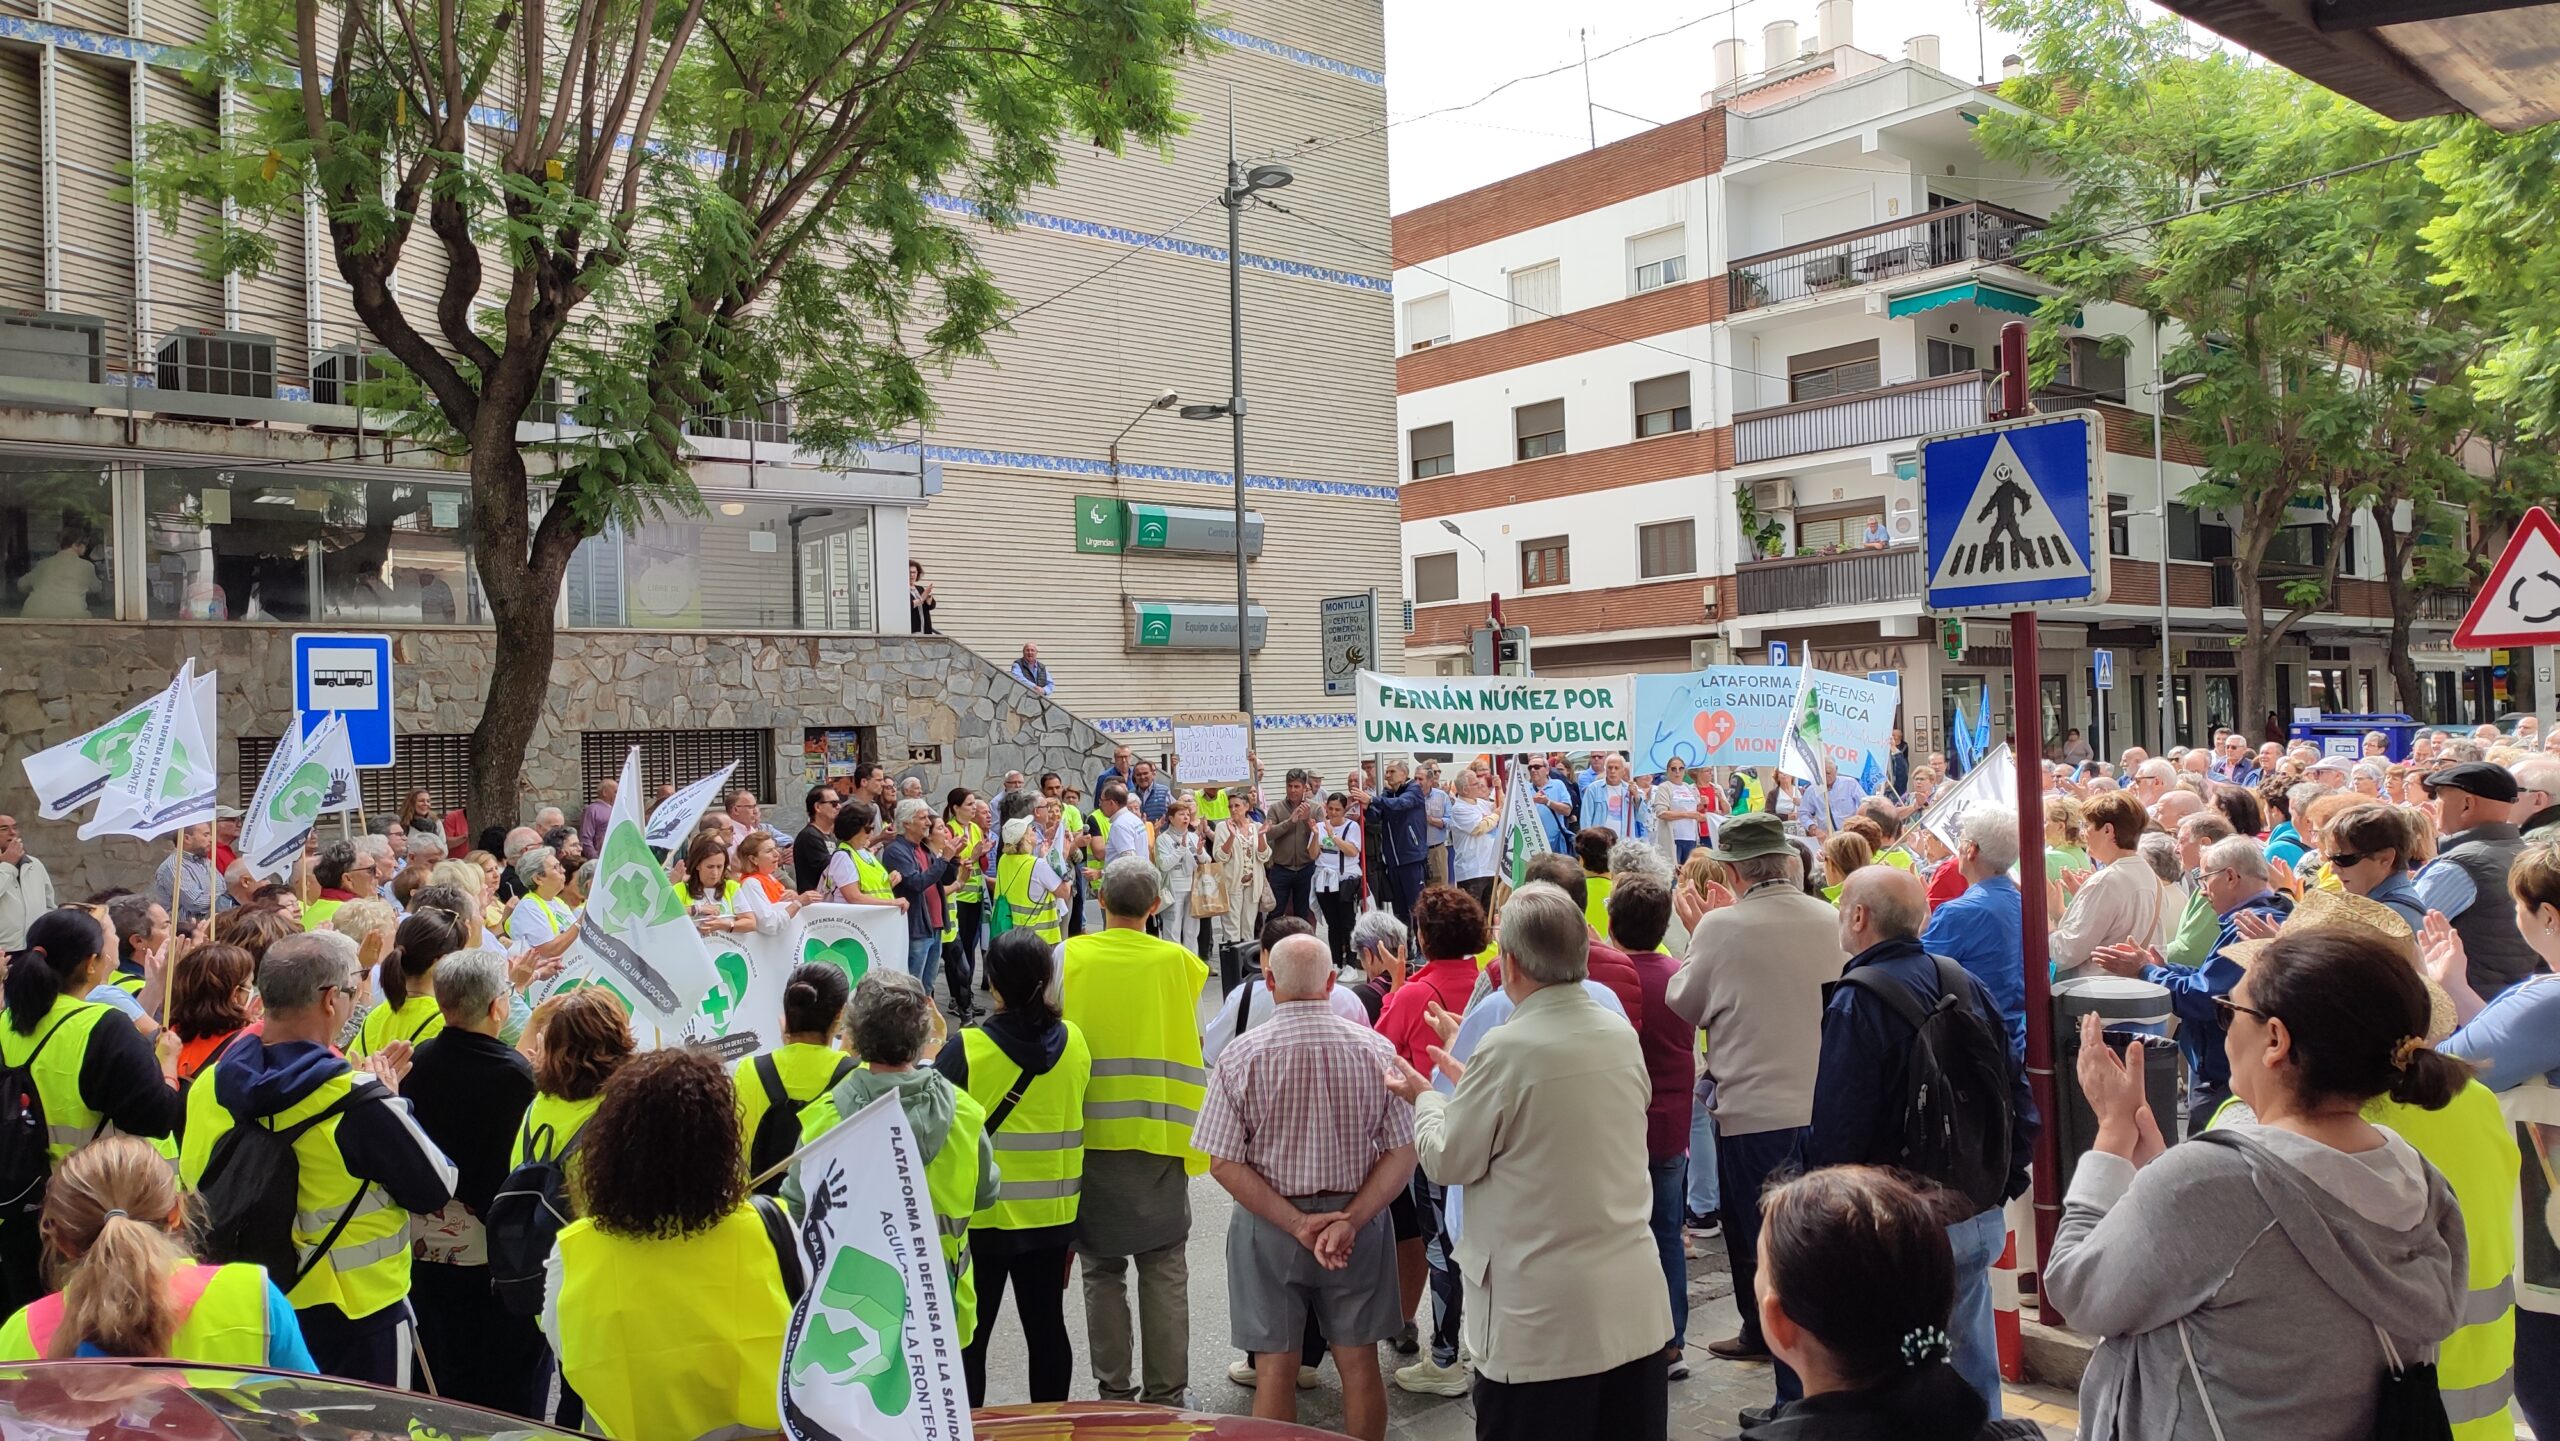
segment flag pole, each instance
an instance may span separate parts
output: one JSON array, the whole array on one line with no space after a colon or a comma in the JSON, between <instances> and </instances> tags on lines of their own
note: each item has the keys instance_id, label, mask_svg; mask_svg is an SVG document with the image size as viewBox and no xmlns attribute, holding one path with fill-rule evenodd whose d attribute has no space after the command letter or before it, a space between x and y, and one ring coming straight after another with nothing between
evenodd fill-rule
<instances>
[{"instance_id":1,"label":"flag pole","mask_svg":"<svg viewBox=\"0 0 2560 1441\"><path fill-rule=\"evenodd\" d=\"M163 959L158 1024L165 1031L167 1025L170 993L173 988L170 983L176 955L184 865L183 835L186 828L182 824L173 840L173 878L169 911L172 922L172 937ZM211 899L209 895L208 924L211 919Z\"/></svg>"}]
</instances>

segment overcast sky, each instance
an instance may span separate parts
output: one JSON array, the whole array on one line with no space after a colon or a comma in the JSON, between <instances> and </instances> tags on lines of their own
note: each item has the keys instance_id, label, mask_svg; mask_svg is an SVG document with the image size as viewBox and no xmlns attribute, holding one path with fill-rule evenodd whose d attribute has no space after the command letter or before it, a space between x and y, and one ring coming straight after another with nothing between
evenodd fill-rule
<instances>
[{"instance_id":1,"label":"overcast sky","mask_svg":"<svg viewBox=\"0 0 2560 1441\"><path fill-rule=\"evenodd\" d=\"M1387 0L1385 12L1388 88L1391 207L1397 213L1580 152L1589 145L1577 26L1588 28L1590 94L1596 110L1597 137L1602 144L1695 112L1709 83L1712 41L1734 34L1746 41L1746 69L1763 69L1761 29L1772 20L1796 20L1800 41L1815 36L1814 0L1575 0ZM2012 39L1996 31L1977 31L1975 10L1963 0L1859 0L1854 12L1854 44L1892 60L1902 58L1904 40L1919 33L1940 36L1942 69L1963 78L1996 73ZM1405 118L1476 100L1505 81L1563 65L1574 68L1514 85L1487 101L1452 114L1411 120ZM1695 23L1599 59L1607 51L1684 23Z\"/></svg>"}]
</instances>

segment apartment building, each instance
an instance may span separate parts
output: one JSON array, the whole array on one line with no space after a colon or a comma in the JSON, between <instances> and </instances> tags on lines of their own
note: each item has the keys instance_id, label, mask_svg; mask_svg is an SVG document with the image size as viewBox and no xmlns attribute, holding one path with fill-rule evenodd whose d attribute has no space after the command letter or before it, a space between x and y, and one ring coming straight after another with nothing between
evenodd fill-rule
<instances>
[{"instance_id":1,"label":"apartment building","mask_svg":"<svg viewBox=\"0 0 2560 1441\"><path fill-rule=\"evenodd\" d=\"M1783 19L1749 40L1715 41L1711 87L1693 116L1395 217L1399 417L1413 669L1467 670L1469 635L1498 591L1507 623L1529 626L1538 671L1589 674L1771 660L1900 677L1905 727L1919 749L1939 748L1957 709L2005 724L2013 704L2006 623L1968 619L1961 654L1949 658L1922 603L1917 441L1982 421L1998 332L2052 292L2015 261L2056 201L2057 181L1993 164L1973 141L1975 123L2007 102L1942 68L1936 37L1912 37L1893 60L1856 45L1852 0L1822 0L1810 35ZM2165 575L2170 739L2194 741L2219 724L2256 732L2264 718L2238 718L2231 532L2219 514L2182 503L2200 457L2176 440L2154 461L2153 335L2138 310L2090 306L2068 330L2069 364L2035 400L2044 409L2095 408L2105 420L2109 602L2044 613L2039 703L2048 736L2076 726L2113 746L2159 743ZM2299 627L2280 658L2277 705L2392 709L2380 631L2388 608L2369 520L2353 519L2332 604ZM2504 657L2450 650L2458 597L2428 596L2415 643L2439 701L2484 713L2503 704ZM2317 568L2332 540L2326 520L2306 512L2278 543L2270 573Z\"/></svg>"},{"instance_id":2,"label":"apartment building","mask_svg":"<svg viewBox=\"0 0 2560 1441\"><path fill-rule=\"evenodd\" d=\"M1162 389L1213 402L1228 395L1224 185L1231 106L1240 152L1256 159L1299 148L1287 214L1259 208L1247 219L1244 272L1256 695L1274 764L1346 764L1354 753L1348 696L1326 696L1318 637L1323 597L1380 590L1390 613L1400 590L1395 509L1382 20L1376 5L1249 0L1222 11L1218 45L1181 76L1192 132L1165 152L1110 153L1068 141L1058 183L1031 199L1018 227L977 237L1002 287L1026 311L981 361L938 383L936 421L846 462L795 446L788 405L690 426L702 512L606 533L581 547L564 586L553 718L538 732L527 779L545 800L579 797L644 736L653 780L740 761L742 781L794 814L803 782L875 756L940 786L990 783L1015 766L1089 776L1116 736L1159 751L1168 713L1232 705L1236 691L1233 543L1199 536L1231 507L1228 429L1148 409ZM256 276L208 277L196 254L222 217L191 201L173 216L140 209L120 193L153 125L215 126L234 97L199 90L188 49L209 33L211 0L0 0L0 698L9 775L18 754L109 718L145 670L164 676L188 650L223 668L226 769L248 786L290 700L287 638L298 629L393 631L404 670L401 763L368 779L389 798L416 784L458 801L492 641L469 559L470 495L447 461L386 438L388 418L350 403L370 349L313 217L276 235L276 261ZM1058 682L1054 703L1031 697L1002 673L1024 642L1038 643ZM909 637L909 562L936 585L935 640ZM421 242L405 256L397 287L423 297L441 285L438 248ZM565 392L528 418L535 434L576 423ZM1381 637L1392 669L1400 625Z\"/></svg>"}]
</instances>

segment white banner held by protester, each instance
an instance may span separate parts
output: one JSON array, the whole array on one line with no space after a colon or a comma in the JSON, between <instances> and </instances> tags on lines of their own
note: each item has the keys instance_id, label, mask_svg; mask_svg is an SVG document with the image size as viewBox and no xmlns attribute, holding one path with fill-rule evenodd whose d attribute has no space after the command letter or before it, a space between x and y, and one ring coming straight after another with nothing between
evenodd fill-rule
<instances>
[{"instance_id":1,"label":"white banner held by protester","mask_svg":"<svg viewBox=\"0 0 2560 1441\"><path fill-rule=\"evenodd\" d=\"M193 824L209 824L215 819L215 793L218 783L213 745L215 672L196 676L191 657L163 693L147 706L123 753L123 766L100 791L98 807L77 832L83 840L114 833L151 841Z\"/></svg>"},{"instance_id":2,"label":"white banner held by protester","mask_svg":"<svg viewBox=\"0 0 2560 1441\"><path fill-rule=\"evenodd\" d=\"M1987 807L2016 811L2015 763L2009 746L2004 743L1989 751L1949 789L1943 791L1922 815L1918 824L1939 837L1952 852L1959 844L1962 822L1974 810Z\"/></svg>"},{"instance_id":3,"label":"white banner held by protester","mask_svg":"<svg viewBox=\"0 0 2560 1441\"><path fill-rule=\"evenodd\" d=\"M337 721L335 725L312 724L306 714L302 719L306 745L305 760L322 766L328 776L328 788L320 809L321 816L363 811L364 802L360 777L343 714L331 711L323 718Z\"/></svg>"},{"instance_id":4,"label":"white banner held by protester","mask_svg":"<svg viewBox=\"0 0 2560 1441\"><path fill-rule=\"evenodd\" d=\"M344 753L343 721L332 712L307 736L297 726L276 744L245 817L236 851L254 876L275 881L290 873L331 794L332 780L327 761L333 739L337 751Z\"/></svg>"},{"instance_id":5,"label":"white banner held by protester","mask_svg":"<svg viewBox=\"0 0 2560 1441\"><path fill-rule=\"evenodd\" d=\"M680 790L658 805L648 818L645 833L648 848L657 851L669 851L691 833L703 814L737 769L737 762L733 761L721 771L701 778Z\"/></svg>"},{"instance_id":6,"label":"white banner held by protester","mask_svg":"<svg viewBox=\"0 0 2560 1441\"><path fill-rule=\"evenodd\" d=\"M548 990L553 993L583 984L603 984L625 1002L634 1023L679 1033L718 982L711 956L682 899L647 844L640 806L642 787L637 746L626 757L605 840L599 852L597 881L577 919L578 937L566 954L566 967Z\"/></svg>"},{"instance_id":7,"label":"white banner held by protester","mask_svg":"<svg viewBox=\"0 0 2560 1441\"><path fill-rule=\"evenodd\" d=\"M849 984L857 984L874 966L903 969L907 943L905 913L893 907L830 902L808 905L787 916L751 883L739 888L740 903L759 923L753 931L718 933L705 938L715 976L714 985L680 1031L658 1033L659 1044L705 1045L729 1062L778 1048L782 1043L783 998L792 971L802 964L828 964L843 970Z\"/></svg>"},{"instance_id":8,"label":"white banner held by protester","mask_svg":"<svg viewBox=\"0 0 2560 1441\"><path fill-rule=\"evenodd\" d=\"M1633 687L1630 675L1552 680L1536 677L1398 677L1363 670L1359 675L1356 713L1362 754L1443 751L1461 753L1627 748L1632 723Z\"/></svg>"},{"instance_id":9,"label":"white banner held by protester","mask_svg":"<svg viewBox=\"0 0 2560 1441\"><path fill-rule=\"evenodd\" d=\"M22 763L38 803L38 813L46 819L63 820L98 799L108 783L131 765L131 745L160 696L156 695L88 733L26 757Z\"/></svg>"},{"instance_id":10,"label":"white banner held by protester","mask_svg":"<svg viewBox=\"0 0 2560 1441\"><path fill-rule=\"evenodd\" d=\"M779 1389L782 1432L793 1441L969 1441L973 1433L960 1359L962 1348L921 1154L895 1094L883 1094L811 1146L795 1167L807 1202L797 1234L808 1282L786 1332Z\"/></svg>"}]
</instances>

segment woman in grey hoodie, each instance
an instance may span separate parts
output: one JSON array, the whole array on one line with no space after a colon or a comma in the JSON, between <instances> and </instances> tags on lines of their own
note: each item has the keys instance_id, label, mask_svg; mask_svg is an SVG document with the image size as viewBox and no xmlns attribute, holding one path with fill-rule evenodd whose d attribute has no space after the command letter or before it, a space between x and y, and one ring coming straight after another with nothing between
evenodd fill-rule
<instances>
[{"instance_id":1,"label":"woman in grey hoodie","mask_svg":"<svg viewBox=\"0 0 2560 1441\"><path fill-rule=\"evenodd\" d=\"M2425 1361L2458 1323L2468 1259L2462 1218L2447 1182L2402 1139L2362 1119L2360 1108L2378 1094L2433 1110L2446 1106L2469 1077L2464 1065L2427 1047L2428 998L2411 965L2375 940L2342 928L2289 929L2265 948L2228 997L2224 1016L2233 1090L2256 1115L2168 1149L2143 1097L2141 1067L2128 1068L2104 1041L2096 1017L2084 1018L2077 1071L2100 1128L2074 1176L2042 1283L2074 1324L2103 1338L2081 1384L2083 1441L2218 1441L2280 1436L2301 1441L2346 1441L2371 1434L2378 1388L2390 1361Z\"/></svg>"}]
</instances>

